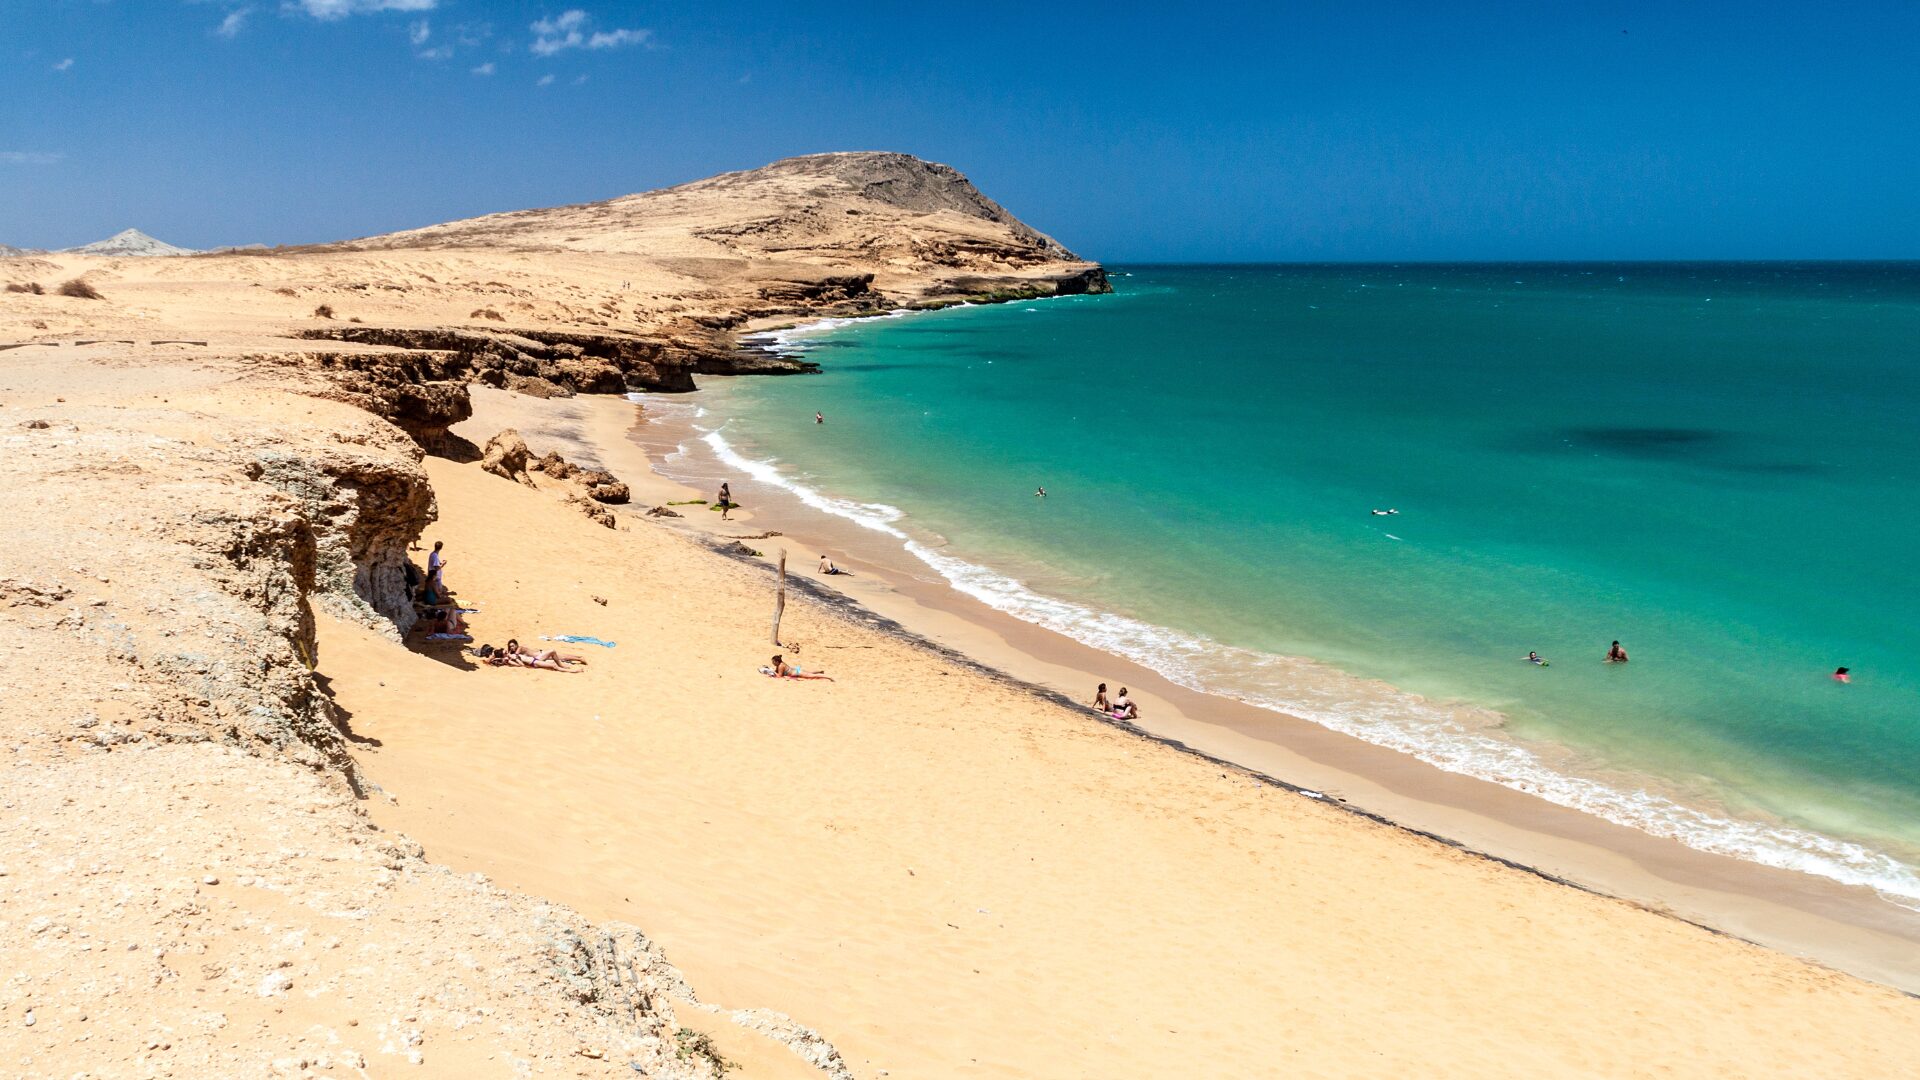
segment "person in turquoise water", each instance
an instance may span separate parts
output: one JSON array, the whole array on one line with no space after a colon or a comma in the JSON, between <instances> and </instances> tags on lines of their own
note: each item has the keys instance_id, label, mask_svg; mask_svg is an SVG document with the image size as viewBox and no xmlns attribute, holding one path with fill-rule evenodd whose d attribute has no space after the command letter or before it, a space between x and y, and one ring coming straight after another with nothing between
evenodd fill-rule
<instances>
[{"instance_id":1,"label":"person in turquoise water","mask_svg":"<svg viewBox=\"0 0 1920 1080\"><path fill-rule=\"evenodd\" d=\"M1540 656L1536 651L1530 651L1525 659L1529 663L1540 666L1548 666L1548 661Z\"/></svg>"},{"instance_id":2,"label":"person in turquoise water","mask_svg":"<svg viewBox=\"0 0 1920 1080\"><path fill-rule=\"evenodd\" d=\"M1834 681L1845 684L1850 682L1850 668L1842 666L1837 668L1831 677Z\"/></svg>"},{"instance_id":3,"label":"person in turquoise water","mask_svg":"<svg viewBox=\"0 0 1920 1080\"><path fill-rule=\"evenodd\" d=\"M1605 658L1606 663L1626 663L1630 659L1619 641L1614 640Z\"/></svg>"}]
</instances>

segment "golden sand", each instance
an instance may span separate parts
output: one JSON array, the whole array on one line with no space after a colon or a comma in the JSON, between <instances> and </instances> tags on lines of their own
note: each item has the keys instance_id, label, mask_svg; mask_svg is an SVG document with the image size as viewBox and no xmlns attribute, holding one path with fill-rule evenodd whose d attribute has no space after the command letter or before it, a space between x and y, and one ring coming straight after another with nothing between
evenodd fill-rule
<instances>
[{"instance_id":1,"label":"golden sand","mask_svg":"<svg viewBox=\"0 0 1920 1080\"><path fill-rule=\"evenodd\" d=\"M820 1029L860 1076L1072 1076L1903 1075L1920 1055L1920 1001L1377 823L1096 722L1091 716L803 600L787 605L786 653L837 682L777 682L754 672L771 655L767 570L716 555L682 535L635 520L628 531L602 530L545 494L449 461L429 460L449 569L483 642L572 632L617 641L617 648L573 647L592 661L582 675L473 667L452 647L409 652L342 622L322 627L322 666L358 735L380 741L362 760L397 803L376 802L376 819L425 843L429 858L647 929L712 1001L775 1006Z\"/></svg>"}]
</instances>

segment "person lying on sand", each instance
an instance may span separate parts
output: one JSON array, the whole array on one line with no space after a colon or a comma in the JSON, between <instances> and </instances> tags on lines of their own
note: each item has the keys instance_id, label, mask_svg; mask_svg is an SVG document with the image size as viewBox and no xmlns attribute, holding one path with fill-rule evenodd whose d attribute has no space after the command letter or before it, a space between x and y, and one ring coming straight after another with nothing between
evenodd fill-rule
<instances>
[{"instance_id":1,"label":"person lying on sand","mask_svg":"<svg viewBox=\"0 0 1920 1080\"><path fill-rule=\"evenodd\" d=\"M822 554L820 557L819 574L833 576L837 575L852 576L850 572L845 571L837 567L826 555Z\"/></svg>"},{"instance_id":2,"label":"person lying on sand","mask_svg":"<svg viewBox=\"0 0 1920 1080\"><path fill-rule=\"evenodd\" d=\"M564 663L575 663L585 666L588 662L584 656L561 654L554 650L528 650L521 647L516 639L509 639L504 651L509 655L515 655L529 658L538 661L556 661Z\"/></svg>"},{"instance_id":3,"label":"person lying on sand","mask_svg":"<svg viewBox=\"0 0 1920 1080\"><path fill-rule=\"evenodd\" d=\"M517 641L510 640L506 648L496 650L490 645L482 645L477 653L483 662L492 666L534 668L570 673L578 673L570 664L586 665L585 658L560 654L552 650L528 651L519 648Z\"/></svg>"},{"instance_id":4,"label":"person lying on sand","mask_svg":"<svg viewBox=\"0 0 1920 1080\"><path fill-rule=\"evenodd\" d=\"M770 674L777 678L786 678L806 680L815 680L836 681L822 672L808 673L798 667L787 664L782 655L776 654L771 659Z\"/></svg>"}]
</instances>

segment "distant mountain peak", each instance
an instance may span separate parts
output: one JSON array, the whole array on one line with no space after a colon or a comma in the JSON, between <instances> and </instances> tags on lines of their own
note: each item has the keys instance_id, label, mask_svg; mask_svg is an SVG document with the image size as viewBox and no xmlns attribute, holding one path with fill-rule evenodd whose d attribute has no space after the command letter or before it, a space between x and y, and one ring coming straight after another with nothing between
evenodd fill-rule
<instances>
[{"instance_id":1,"label":"distant mountain peak","mask_svg":"<svg viewBox=\"0 0 1920 1080\"><path fill-rule=\"evenodd\" d=\"M176 256L194 254L193 250L166 243L136 229L126 229L104 240L72 248L65 249L65 253L110 256L128 256L143 257Z\"/></svg>"}]
</instances>

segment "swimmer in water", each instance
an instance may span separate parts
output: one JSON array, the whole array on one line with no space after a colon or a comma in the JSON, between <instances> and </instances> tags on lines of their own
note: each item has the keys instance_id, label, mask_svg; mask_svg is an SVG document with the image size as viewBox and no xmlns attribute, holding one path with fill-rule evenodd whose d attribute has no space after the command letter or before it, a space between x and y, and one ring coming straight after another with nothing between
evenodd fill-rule
<instances>
[{"instance_id":1,"label":"swimmer in water","mask_svg":"<svg viewBox=\"0 0 1920 1080\"><path fill-rule=\"evenodd\" d=\"M1619 641L1614 640L1605 658L1606 663L1628 663L1629 657Z\"/></svg>"},{"instance_id":2,"label":"swimmer in water","mask_svg":"<svg viewBox=\"0 0 1920 1080\"><path fill-rule=\"evenodd\" d=\"M1530 651L1525 659L1530 663L1541 666L1545 666L1549 663L1535 651Z\"/></svg>"},{"instance_id":3,"label":"swimmer in water","mask_svg":"<svg viewBox=\"0 0 1920 1080\"><path fill-rule=\"evenodd\" d=\"M1373 516L1388 516L1389 511L1378 509L1371 509L1370 514Z\"/></svg>"},{"instance_id":4,"label":"swimmer in water","mask_svg":"<svg viewBox=\"0 0 1920 1080\"><path fill-rule=\"evenodd\" d=\"M1047 494L1046 489L1042 486L1036 488L1035 496L1044 498Z\"/></svg>"},{"instance_id":5,"label":"swimmer in water","mask_svg":"<svg viewBox=\"0 0 1920 1080\"><path fill-rule=\"evenodd\" d=\"M1850 668L1842 666L1837 668L1831 677L1834 681L1842 683L1850 683Z\"/></svg>"},{"instance_id":6,"label":"swimmer in water","mask_svg":"<svg viewBox=\"0 0 1920 1080\"><path fill-rule=\"evenodd\" d=\"M815 418L816 424L824 424L824 415L820 412L816 412Z\"/></svg>"}]
</instances>

